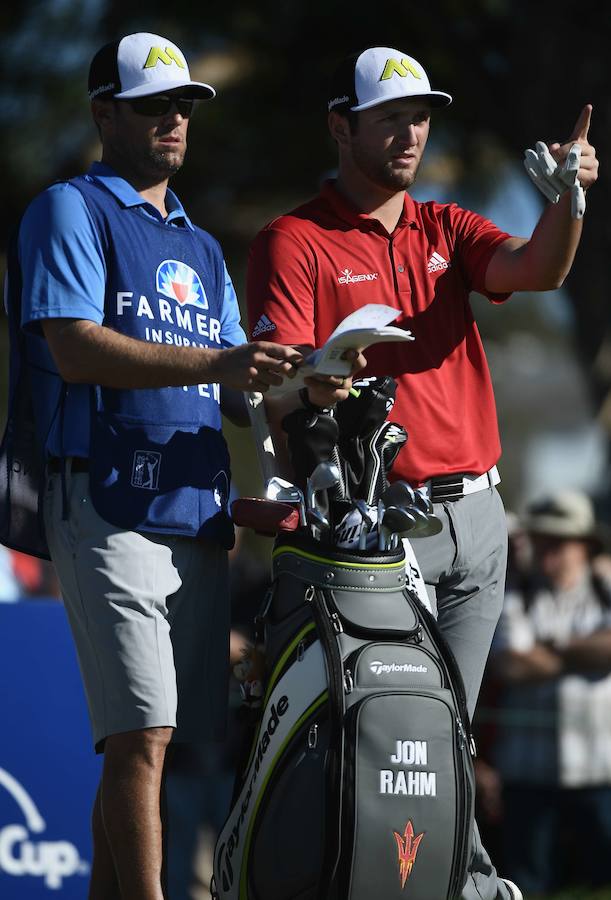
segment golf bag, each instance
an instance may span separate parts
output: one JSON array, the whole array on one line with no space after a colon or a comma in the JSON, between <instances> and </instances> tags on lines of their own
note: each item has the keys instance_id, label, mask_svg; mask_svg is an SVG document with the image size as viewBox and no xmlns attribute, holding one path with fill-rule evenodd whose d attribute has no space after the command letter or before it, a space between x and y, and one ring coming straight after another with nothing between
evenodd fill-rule
<instances>
[{"instance_id":1,"label":"golf bag","mask_svg":"<svg viewBox=\"0 0 611 900\"><path fill-rule=\"evenodd\" d=\"M470 730L460 674L432 616L406 586L404 547L386 552L347 553L313 539L306 533L278 537L273 554L273 583L258 620L267 666L263 697L246 760L237 780L232 809L221 831L215 850L212 896L218 900L448 900L459 896L465 879L473 822L474 782Z\"/></svg>"}]
</instances>

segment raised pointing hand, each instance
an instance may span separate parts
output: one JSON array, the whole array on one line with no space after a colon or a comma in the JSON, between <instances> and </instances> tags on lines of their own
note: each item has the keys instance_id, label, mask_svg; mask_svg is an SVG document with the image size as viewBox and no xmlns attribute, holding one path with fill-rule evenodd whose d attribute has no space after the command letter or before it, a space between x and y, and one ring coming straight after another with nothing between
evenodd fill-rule
<instances>
[{"instance_id":1,"label":"raised pointing hand","mask_svg":"<svg viewBox=\"0 0 611 900\"><path fill-rule=\"evenodd\" d=\"M557 142L549 145L550 152L556 161L561 164L566 158L572 146L577 143L581 146L581 156L578 177L581 185L585 191L596 181L598 173L598 163L594 147L588 142L588 136L593 106L587 103L580 112L569 140L561 144Z\"/></svg>"},{"instance_id":2,"label":"raised pointing hand","mask_svg":"<svg viewBox=\"0 0 611 900\"><path fill-rule=\"evenodd\" d=\"M593 108L591 104L586 104L582 110L577 120L571 136L569 140L573 142L578 141L587 141L588 134L591 118L592 110Z\"/></svg>"}]
</instances>

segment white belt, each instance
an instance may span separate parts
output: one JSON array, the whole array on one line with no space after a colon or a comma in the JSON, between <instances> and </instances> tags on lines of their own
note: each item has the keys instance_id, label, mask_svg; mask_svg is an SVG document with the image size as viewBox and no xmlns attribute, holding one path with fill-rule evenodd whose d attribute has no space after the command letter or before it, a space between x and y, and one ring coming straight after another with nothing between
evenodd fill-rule
<instances>
[{"instance_id":1,"label":"white belt","mask_svg":"<svg viewBox=\"0 0 611 900\"><path fill-rule=\"evenodd\" d=\"M493 486L499 483L501 479L496 464L491 469L479 476L467 474L463 476L463 493L466 494L474 493Z\"/></svg>"}]
</instances>

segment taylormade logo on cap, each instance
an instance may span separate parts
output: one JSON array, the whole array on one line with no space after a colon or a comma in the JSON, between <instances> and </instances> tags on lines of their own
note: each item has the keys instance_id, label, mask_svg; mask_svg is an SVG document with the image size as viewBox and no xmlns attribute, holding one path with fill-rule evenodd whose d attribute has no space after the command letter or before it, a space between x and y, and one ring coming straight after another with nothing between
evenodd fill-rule
<instances>
[{"instance_id":1,"label":"taylormade logo on cap","mask_svg":"<svg viewBox=\"0 0 611 900\"><path fill-rule=\"evenodd\" d=\"M340 106L347 106L352 111L358 111L370 108L392 100L413 97L425 98L431 106L445 106L452 102L451 96L444 92L432 90L425 70L415 59L396 49L385 47L374 47L366 50L343 61L337 69L332 82L331 98L328 104L329 111Z\"/></svg>"},{"instance_id":2,"label":"taylormade logo on cap","mask_svg":"<svg viewBox=\"0 0 611 900\"><path fill-rule=\"evenodd\" d=\"M126 99L141 97L183 89L186 96L202 99L212 99L215 95L215 89L207 84L191 80L188 65L182 52L173 42L159 35L148 33L136 33L124 37L101 48L92 60L89 76L89 99L105 94L112 94L115 98Z\"/></svg>"}]
</instances>

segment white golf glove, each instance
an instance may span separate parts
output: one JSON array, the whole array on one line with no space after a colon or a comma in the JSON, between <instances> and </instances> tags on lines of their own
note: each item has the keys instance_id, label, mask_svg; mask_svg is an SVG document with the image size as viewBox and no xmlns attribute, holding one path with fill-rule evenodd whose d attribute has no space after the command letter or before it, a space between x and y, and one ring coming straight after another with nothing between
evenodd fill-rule
<instances>
[{"instance_id":1,"label":"white golf glove","mask_svg":"<svg viewBox=\"0 0 611 900\"><path fill-rule=\"evenodd\" d=\"M583 217L585 210L585 194L577 177L579 169L581 154L581 146L577 143L573 144L563 164L559 166L553 158L544 142L538 141L536 145L536 150L528 149L525 152L524 164L527 172L533 182L551 203L557 203L559 199L567 190L571 190L571 214L573 218L578 219Z\"/></svg>"}]
</instances>

